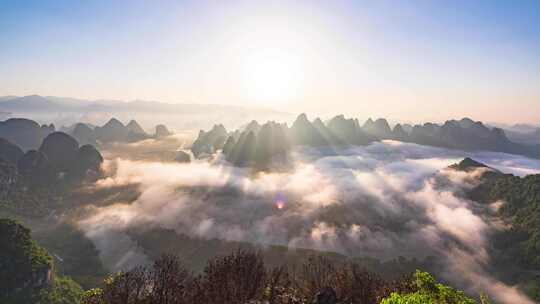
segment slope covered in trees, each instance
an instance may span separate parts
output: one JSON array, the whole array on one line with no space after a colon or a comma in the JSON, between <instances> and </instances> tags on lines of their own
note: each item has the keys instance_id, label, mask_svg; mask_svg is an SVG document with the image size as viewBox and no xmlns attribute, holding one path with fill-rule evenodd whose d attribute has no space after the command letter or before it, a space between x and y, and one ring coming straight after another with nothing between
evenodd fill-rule
<instances>
[{"instance_id":1,"label":"slope covered in trees","mask_svg":"<svg viewBox=\"0 0 540 304\"><path fill-rule=\"evenodd\" d=\"M47 251L35 243L30 234L30 230L17 222L9 219L0 219L0 303L11 304L28 304L39 303L62 304L75 304L80 303L82 296L82 290L79 285L70 279L56 275L53 260Z\"/></svg>"},{"instance_id":2,"label":"slope covered in trees","mask_svg":"<svg viewBox=\"0 0 540 304\"><path fill-rule=\"evenodd\" d=\"M470 159L466 159L460 163L451 167L457 170L466 171L481 168L485 169L480 178L480 184L467 192L468 198L491 207L495 216L503 220L504 228L498 229L492 239L492 264L497 265L496 272L511 283L525 283L527 289L530 296L540 302L540 174L528 175L524 177L515 176L511 174L504 174L485 165Z\"/></svg>"}]
</instances>

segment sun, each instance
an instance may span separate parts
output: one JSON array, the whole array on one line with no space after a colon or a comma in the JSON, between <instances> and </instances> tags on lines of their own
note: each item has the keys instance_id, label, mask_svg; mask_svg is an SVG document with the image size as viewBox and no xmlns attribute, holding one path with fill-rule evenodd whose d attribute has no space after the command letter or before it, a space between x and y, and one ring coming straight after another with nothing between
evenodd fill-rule
<instances>
[{"instance_id":1,"label":"sun","mask_svg":"<svg viewBox=\"0 0 540 304\"><path fill-rule=\"evenodd\" d=\"M301 60L291 52L274 49L272 50L262 50L254 52L244 58L243 63L244 90L249 100L255 103L269 106L282 105L293 101L299 97L302 88L303 74Z\"/></svg>"}]
</instances>

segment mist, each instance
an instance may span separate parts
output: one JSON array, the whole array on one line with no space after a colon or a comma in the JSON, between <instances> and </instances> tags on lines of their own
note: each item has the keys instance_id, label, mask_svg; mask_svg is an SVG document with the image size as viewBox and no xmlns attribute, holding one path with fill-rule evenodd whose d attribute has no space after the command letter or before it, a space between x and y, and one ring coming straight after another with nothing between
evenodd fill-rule
<instances>
[{"instance_id":1,"label":"mist","mask_svg":"<svg viewBox=\"0 0 540 304\"><path fill-rule=\"evenodd\" d=\"M100 188L137 184L141 194L133 203L119 201L109 206L89 208L89 215L79 221L79 226L95 244L106 267L112 270L124 269L149 262L143 251L125 232L134 227L170 229L194 238L283 245L293 248L305 248L337 252L350 256L369 256L384 260L401 256L420 259L430 256L440 257L445 267L443 278L476 293L486 291L498 300L519 299L519 303L531 303L514 288L497 281L484 270L490 258L486 250L488 236L499 228L489 217L489 208L463 198L463 191L476 185L481 169L467 173L445 169L467 155L505 172L521 175L540 172L540 161L499 153L469 153L385 140L363 147L332 150L299 148L290 153L291 167L268 172L254 172L249 169L232 167L219 154L212 160L180 164L151 161L136 161L117 158L107 160L103 166L108 176L96 182L95 187Z\"/></svg>"}]
</instances>

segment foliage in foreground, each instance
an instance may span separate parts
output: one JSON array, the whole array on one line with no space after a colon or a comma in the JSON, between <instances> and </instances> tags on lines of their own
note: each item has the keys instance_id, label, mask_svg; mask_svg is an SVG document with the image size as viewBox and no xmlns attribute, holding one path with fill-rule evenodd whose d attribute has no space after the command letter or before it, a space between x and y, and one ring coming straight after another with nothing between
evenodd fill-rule
<instances>
[{"instance_id":1,"label":"foliage in foreground","mask_svg":"<svg viewBox=\"0 0 540 304\"><path fill-rule=\"evenodd\" d=\"M30 304L34 303L53 304L77 304L81 302L83 292L80 286L69 278L56 276L54 272L54 266L52 258L45 249L37 245L30 235L30 230L16 221L8 219L0 219L0 304Z\"/></svg>"},{"instance_id":2,"label":"foliage in foreground","mask_svg":"<svg viewBox=\"0 0 540 304\"><path fill-rule=\"evenodd\" d=\"M415 283L418 290L412 293L402 294L394 292L387 298L382 300L381 304L476 304L476 301L466 296L461 291L457 291L452 288L436 282L434 278L427 272L417 271L415 274ZM483 304L487 304L487 300L482 299Z\"/></svg>"},{"instance_id":3,"label":"foliage in foreground","mask_svg":"<svg viewBox=\"0 0 540 304\"><path fill-rule=\"evenodd\" d=\"M187 270L176 256L164 255L149 267L140 267L130 271L118 273L108 278L101 289L94 289L86 292L84 304L126 304L159 303L242 304L246 303L291 304L312 303L320 294L321 290L330 290L335 297L336 303L354 303L377 304L385 297L394 292L415 292L413 281L406 278L396 281L387 281L353 264L336 265L323 257L312 257L306 260L304 264L297 268L280 267L271 269L266 268L260 254L250 251L238 251L230 255L210 260L202 274L195 275Z\"/></svg>"}]
</instances>

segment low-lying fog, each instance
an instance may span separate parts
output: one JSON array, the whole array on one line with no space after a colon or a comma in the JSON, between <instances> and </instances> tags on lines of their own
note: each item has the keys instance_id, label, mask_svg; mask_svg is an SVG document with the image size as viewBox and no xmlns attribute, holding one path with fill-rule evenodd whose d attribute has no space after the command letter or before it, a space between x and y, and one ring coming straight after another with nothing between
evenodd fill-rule
<instances>
[{"instance_id":1,"label":"low-lying fog","mask_svg":"<svg viewBox=\"0 0 540 304\"><path fill-rule=\"evenodd\" d=\"M101 257L108 269L120 269L147 262L148 258L124 232L131 227L158 227L171 229L188 236L205 239L218 239L266 244L274 244L338 252L351 256L371 256L383 260L399 256L423 258L430 255L440 257L446 266L444 277L461 285L467 284L477 291L489 291L500 301L507 303L532 303L520 295L517 290L494 280L484 269L489 257L486 249L488 236L496 229L504 229L487 215L489 208L463 198L462 191L475 185L479 172L465 173L444 169L468 156L506 173L522 175L540 172L540 161L501 153L470 153L389 141L335 151L331 150L297 149L291 153L291 166L270 172L256 172L230 166L218 154L213 160L196 160L186 165L142 157L127 159L120 158L114 147L104 153L106 157L105 167L108 177L98 181L95 186L100 188L137 183L142 195L133 203L119 201L112 205L91 208L89 215L78 223L100 250ZM130 146L116 147L140 151L160 143L152 140Z\"/></svg>"}]
</instances>

